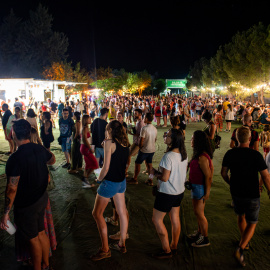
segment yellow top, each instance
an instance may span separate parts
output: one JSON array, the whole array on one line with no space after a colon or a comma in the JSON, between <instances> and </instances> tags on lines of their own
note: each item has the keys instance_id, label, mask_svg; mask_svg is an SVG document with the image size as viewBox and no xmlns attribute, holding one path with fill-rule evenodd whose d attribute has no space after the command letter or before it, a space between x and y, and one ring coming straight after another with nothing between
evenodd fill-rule
<instances>
[{"instance_id":1,"label":"yellow top","mask_svg":"<svg viewBox=\"0 0 270 270\"><path fill-rule=\"evenodd\" d=\"M223 101L223 109L226 110L227 110L228 106L229 103L230 105L230 102L229 101L225 101L224 103Z\"/></svg>"}]
</instances>

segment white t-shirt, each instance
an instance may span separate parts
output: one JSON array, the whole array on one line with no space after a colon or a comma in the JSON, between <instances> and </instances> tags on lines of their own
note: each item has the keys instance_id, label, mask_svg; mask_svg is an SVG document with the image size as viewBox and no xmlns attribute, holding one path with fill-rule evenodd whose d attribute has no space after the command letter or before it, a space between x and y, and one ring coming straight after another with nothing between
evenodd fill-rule
<instances>
[{"instance_id":1,"label":"white t-shirt","mask_svg":"<svg viewBox=\"0 0 270 270\"><path fill-rule=\"evenodd\" d=\"M185 188L184 185L186 178L186 174L188 161L187 157L186 160L182 161L181 162L182 158L180 153L178 153L170 151L165 154L162 159L159 165L161 167L161 171L163 167L164 168L170 171L170 175L169 180L165 182L158 180L158 188L159 192L168 194L173 195L178 195L184 192Z\"/></svg>"},{"instance_id":2,"label":"white t-shirt","mask_svg":"<svg viewBox=\"0 0 270 270\"><path fill-rule=\"evenodd\" d=\"M142 138L144 138L143 146L140 150L141 152L146 153L153 153L156 151L155 146L156 141L157 137L157 129L151 124L147 124L141 129L140 136Z\"/></svg>"}]
</instances>

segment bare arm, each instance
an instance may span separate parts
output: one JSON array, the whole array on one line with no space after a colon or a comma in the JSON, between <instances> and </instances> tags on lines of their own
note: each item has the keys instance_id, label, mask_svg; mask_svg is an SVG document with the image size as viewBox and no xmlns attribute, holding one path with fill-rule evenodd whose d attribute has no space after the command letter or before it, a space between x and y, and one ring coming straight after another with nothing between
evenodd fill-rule
<instances>
[{"instance_id":1,"label":"bare arm","mask_svg":"<svg viewBox=\"0 0 270 270\"><path fill-rule=\"evenodd\" d=\"M103 166L101 170L100 174L97 180L98 181L102 181L108 172L110 165L112 150L113 147L115 147L115 145L116 144L112 143L112 140L108 140L104 142L104 159Z\"/></svg>"},{"instance_id":2,"label":"bare arm","mask_svg":"<svg viewBox=\"0 0 270 270\"><path fill-rule=\"evenodd\" d=\"M229 168L227 167L222 167L221 171L221 175L224 180L227 184L230 184L230 179L228 174Z\"/></svg>"},{"instance_id":3,"label":"bare arm","mask_svg":"<svg viewBox=\"0 0 270 270\"><path fill-rule=\"evenodd\" d=\"M269 173L267 169L264 170L260 172L262 180L265 186L268 191L268 196L270 193L270 177Z\"/></svg>"},{"instance_id":4,"label":"bare arm","mask_svg":"<svg viewBox=\"0 0 270 270\"><path fill-rule=\"evenodd\" d=\"M254 150L259 151L259 141L256 141L254 144Z\"/></svg>"},{"instance_id":5,"label":"bare arm","mask_svg":"<svg viewBox=\"0 0 270 270\"><path fill-rule=\"evenodd\" d=\"M80 123L78 122L76 122L75 127L76 128L75 137L74 139L79 137L80 133L79 135L80 125Z\"/></svg>"},{"instance_id":6,"label":"bare arm","mask_svg":"<svg viewBox=\"0 0 270 270\"><path fill-rule=\"evenodd\" d=\"M56 162L55 155L51 152L50 152L52 156L51 158L47 163L48 165L52 165Z\"/></svg>"},{"instance_id":7,"label":"bare arm","mask_svg":"<svg viewBox=\"0 0 270 270\"><path fill-rule=\"evenodd\" d=\"M216 127L213 123L210 128L210 130L209 134L210 132L209 137L210 139L214 139Z\"/></svg>"},{"instance_id":8,"label":"bare arm","mask_svg":"<svg viewBox=\"0 0 270 270\"><path fill-rule=\"evenodd\" d=\"M20 176L17 176L13 177L9 177L6 188L5 193L5 198L4 213L1 220L0 227L1 229L5 230L8 228L7 223L7 222L9 219L9 214L14 202L16 195Z\"/></svg>"},{"instance_id":9,"label":"bare arm","mask_svg":"<svg viewBox=\"0 0 270 270\"><path fill-rule=\"evenodd\" d=\"M150 172L150 174L152 174L157 177L157 179L162 181L163 182L167 182L169 179L171 171L168 170L164 168L162 168L162 172L160 172L157 170L153 168L152 169Z\"/></svg>"},{"instance_id":10,"label":"bare arm","mask_svg":"<svg viewBox=\"0 0 270 270\"><path fill-rule=\"evenodd\" d=\"M205 200L209 199L210 194L210 190L212 181L212 169L211 171L209 161L205 156L201 156L200 158L199 156L199 165L205 177L205 185L206 189L204 198Z\"/></svg>"},{"instance_id":11,"label":"bare arm","mask_svg":"<svg viewBox=\"0 0 270 270\"><path fill-rule=\"evenodd\" d=\"M144 141L145 138L140 137L142 138L140 138L139 148L141 149L143 147Z\"/></svg>"},{"instance_id":12,"label":"bare arm","mask_svg":"<svg viewBox=\"0 0 270 270\"><path fill-rule=\"evenodd\" d=\"M235 147L235 143L232 139L230 143L230 148L234 148Z\"/></svg>"},{"instance_id":13,"label":"bare arm","mask_svg":"<svg viewBox=\"0 0 270 270\"><path fill-rule=\"evenodd\" d=\"M50 126L50 121L46 121L45 124L45 130L44 130L46 135L50 134L49 133L48 130Z\"/></svg>"},{"instance_id":14,"label":"bare arm","mask_svg":"<svg viewBox=\"0 0 270 270\"><path fill-rule=\"evenodd\" d=\"M91 150L91 147L88 140L87 139L88 128L84 128L82 134L83 143Z\"/></svg>"}]
</instances>

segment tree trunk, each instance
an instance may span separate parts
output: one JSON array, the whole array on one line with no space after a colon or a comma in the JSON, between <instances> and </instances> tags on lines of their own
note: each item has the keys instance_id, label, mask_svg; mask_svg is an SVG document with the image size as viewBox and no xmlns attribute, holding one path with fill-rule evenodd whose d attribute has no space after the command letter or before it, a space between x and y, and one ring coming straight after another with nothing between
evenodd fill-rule
<instances>
[{"instance_id":1,"label":"tree trunk","mask_svg":"<svg viewBox=\"0 0 270 270\"><path fill-rule=\"evenodd\" d=\"M260 90L261 104L264 105L264 89L262 89Z\"/></svg>"},{"instance_id":2,"label":"tree trunk","mask_svg":"<svg viewBox=\"0 0 270 270\"><path fill-rule=\"evenodd\" d=\"M253 105L255 102L255 98L253 93L251 96L251 104Z\"/></svg>"}]
</instances>

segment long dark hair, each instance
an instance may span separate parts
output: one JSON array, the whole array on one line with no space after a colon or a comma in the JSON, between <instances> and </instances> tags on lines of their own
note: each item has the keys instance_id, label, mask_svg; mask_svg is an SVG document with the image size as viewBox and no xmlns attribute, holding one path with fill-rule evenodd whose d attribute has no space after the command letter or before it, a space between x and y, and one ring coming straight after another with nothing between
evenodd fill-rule
<instances>
[{"instance_id":1,"label":"long dark hair","mask_svg":"<svg viewBox=\"0 0 270 270\"><path fill-rule=\"evenodd\" d=\"M179 129L173 129L175 128L171 129L171 143L172 144L168 145L167 152L174 150L172 149L178 148L182 158L181 162L187 159L187 155L186 148L184 142L184 138L181 130Z\"/></svg>"},{"instance_id":2,"label":"long dark hair","mask_svg":"<svg viewBox=\"0 0 270 270\"><path fill-rule=\"evenodd\" d=\"M111 132L112 140L117 142L126 147L128 147L130 146L128 136L123 126L119 121L115 120L113 120L107 125L106 129L108 132L110 128L112 130Z\"/></svg>"},{"instance_id":3,"label":"long dark hair","mask_svg":"<svg viewBox=\"0 0 270 270\"><path fill-rule=\"evenodd\" d=\"M193 133L193 153L192 160L199 158L199 156L200 156L205 152L206 152L212 160L213 157L213 152L211 146L210 141L206 133L200 130L198 130Z\"/></svg>"}]
</instances>

